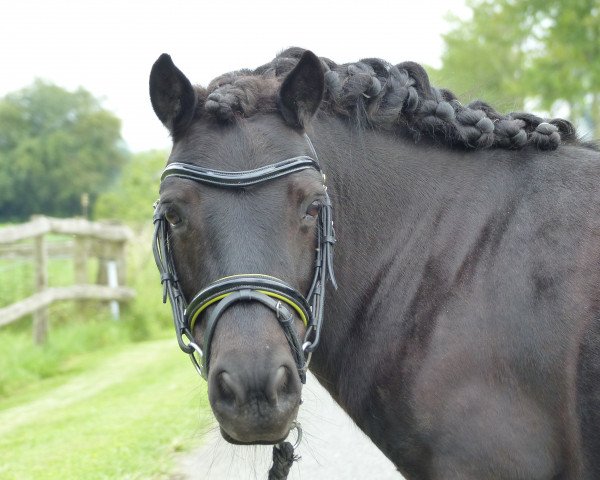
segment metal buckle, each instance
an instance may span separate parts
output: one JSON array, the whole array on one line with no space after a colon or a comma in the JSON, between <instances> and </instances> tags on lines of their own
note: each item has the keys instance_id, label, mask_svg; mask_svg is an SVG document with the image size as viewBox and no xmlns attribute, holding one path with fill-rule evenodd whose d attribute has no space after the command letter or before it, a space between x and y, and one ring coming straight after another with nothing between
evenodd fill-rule
<instances>
[{"instance_id":1,"label":"metal buckle","mask_svg":"<svg viewBox=\"0 0 600 480\"><path fill-rule=\"evenodd\" d=\"M307 352L306 354L307 349L313 344L309 341L305 341L302 346L302 350L305 358L304 366L303 368L305 372L307 371L312 357L312 351Z\"/></svg>"},{"instance_id":2,"label":"metal buckle","mask_svg":"<svg viewBox=\"0 0 600 480\"><path fill-rule=\"evenodd\" d=\"M303 435L303 431L300 423L296 419L292 424L292 425L289 432L288 433L288 437L294 428L297 432L296 442L292 445L294 450L298 448L302 440ZM278 444L277 443L276 447L279 448L282 442Z\"/></svg>"},{"instance_id":3,"label":"metal buckle","mask_svg":"<svg viewBox=\"0 0 600 480\"><path fill-rule=\"evenodd\" d=\"M296 441L293 445L294 449L298 448L302 440L302 436L303 432L300 422L296 421L294 421L292 425L292 427L290 431L291 433L291 430L296 429L297 433L297 436Z\"/></svg>"},{"instance_id":4,"label":"metal buckle","mask_svg":"<svg viewBox=\"0 0 600 480\"><path fill-rule=\"evenodd\" d=\"M184 350L190 357L192 364L201 377L206 380L206 376L204 372L204 353L192 337L190 333L185 330L181 332L181 343L185 346L186 350ZM187 339L188 343L185 343L185 339Z\"/></svg>"},{"instance_id":5,"label":"metal buckle","mask_svg":"<svg viewBox=\"0 0 600 480\"><path fill-rule=\"evenodd\" d=\"M204 361L203 353L200 347L194 342L190 341L187 346L193 349L189 354L191 361L199 375L206 380L207 378L203 367Z\"/></svg>"}]
</instances>

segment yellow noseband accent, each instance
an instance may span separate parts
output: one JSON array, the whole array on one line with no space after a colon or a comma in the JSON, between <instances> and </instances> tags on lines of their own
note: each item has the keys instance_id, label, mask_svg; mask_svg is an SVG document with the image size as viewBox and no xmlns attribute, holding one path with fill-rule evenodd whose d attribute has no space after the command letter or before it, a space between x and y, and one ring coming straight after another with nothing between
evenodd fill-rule
<instances>
[{"instance_id":1,"label":"yellow noseband accent","mask_svg":"<svg viewBox=\"0 0 600 480\"><path fill-rule=\"evenodd\" d=\"M295 310L306 327L308 327L308 320L303 310L294 302L288 298L279 294L263 290L256 290L258 292L281 301L289 305ZM228 296L233 292L225 293L212 298L200 306L196 311L190 321L190 330L193 332L194 327L198 317L207 307L219 301ZM259 274L236 274L220 278L218 281L238 277L249 276L271 278L277 280L277 278L269 275Z\"/></svg>"}]
</instances>

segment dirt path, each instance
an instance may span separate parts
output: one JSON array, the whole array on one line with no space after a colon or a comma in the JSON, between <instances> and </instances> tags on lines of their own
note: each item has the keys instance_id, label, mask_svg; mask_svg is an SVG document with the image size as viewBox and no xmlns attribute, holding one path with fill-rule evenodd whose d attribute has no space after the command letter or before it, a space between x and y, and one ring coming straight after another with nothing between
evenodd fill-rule
<instances>
[{"instance_id":1,"label":"dirt path","mask_svg":"<svg viewBox=\"0 0 600 480\"><path fill-rule=\"evenodd\" d=\"M344 480L362 479L399 480L403 478L391 463L354 424L350 419L313 377L309 376L304 391L304 399L299 418L304 430L303 440L296 452L303 458L293 466L289 480L311 479ZM224 441L215 426L206 436L202 446L198 449L182 457L174 478L185 480L245 480L249 479L266 480L271 458L271 447L246 447L232 446Z\"/></svg>"}]
</instances>

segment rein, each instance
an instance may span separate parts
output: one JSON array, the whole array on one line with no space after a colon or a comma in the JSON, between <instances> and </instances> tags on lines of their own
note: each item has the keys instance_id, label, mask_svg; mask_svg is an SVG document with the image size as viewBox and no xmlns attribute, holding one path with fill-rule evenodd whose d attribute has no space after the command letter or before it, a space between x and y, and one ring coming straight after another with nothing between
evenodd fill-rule
<instances>
[{"instance_id":1,"label":"rein","mask_svg":"<svg viewBox=\"0 0 600 480\"><path fill-rule=\"evenodd\" d=\"M195 367L203 378L207 379L210 357L210 345L217 322L226 308L239 301L257 301L274 311L285 333L293 353L301 380L305 383L306 370L312 353L318 345L323 321L326 279L329 278L336 289L332 259L335 237L332 218L332 206L325 186L325 200L319 215L319 225L317 229L317 245L313 279L306 297L279 278L263 274L238 274L216 280L198 292L188 303L182 293L174 264L169 238L169 226L160 209L160 201L155 202L153 252L163 287L163 304L169 298L172 309L177 339L181 350L189 355ZM311 168L321 173L325 184L325 177L316 158L316 153L309 138L305 136L314 157L304 156L293 157L270 165L247 171L222 171L179 162L168 164L161 176L161 182L172 176L178 177L221 188L234 189L256 185ZM216 306L206 320L206 327L203 349L193 339L193 330L202 313L211 305ZM301 344L293 328L293 312L297 313L307 328L304 339Z\"/></svg>"}]
</instances>

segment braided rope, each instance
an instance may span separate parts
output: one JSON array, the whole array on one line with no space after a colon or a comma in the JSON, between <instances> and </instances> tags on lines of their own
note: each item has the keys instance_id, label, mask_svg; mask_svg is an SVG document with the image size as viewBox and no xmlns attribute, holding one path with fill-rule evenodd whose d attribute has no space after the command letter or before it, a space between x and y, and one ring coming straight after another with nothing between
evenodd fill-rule
<instances>
[{"instance_id":1,"label":"braided rope","mask_svg":"<svg viewBox=\"0 0 600 480\"><path fill-rule=\"evenodd\" d=\"M283 443L273 446L273 464L268 473L268 480L286 480L294 461L298 461L299 457L294 454L294 448L292 444L288 442L283 442Z\"/></svg>"},{"instance_id":2,"label":"braided rope","mask_svg":"<svg viewBox=\"0 0 600 480\"><path fill-rule=\"evenodd\" d=\"M562 143L573 143L577 141L574 126L564 119L545 120L532 114L519 112L503 115L484 102L476 101L466 105L461 104L452 92L431 86L428 75L422 66L413 62L404 62L394 66L377 58L367 58L357 62L338 65L326 58L321 58L325 76L326 91L323 109L355 120L359 125L409 134L417 141L423 137L429 138L441 144L471 149L499 148L519 149L531 144L541 150L554 150ZM242 70L224 75L209 84L204 110L221 121L230 121L237 115L247 117L261 111L276 111L275 97L278 85L287 73L293 69L304 50L296 47L285 50L269 63L254 70Z\"/></svg>"}]
</instances>

